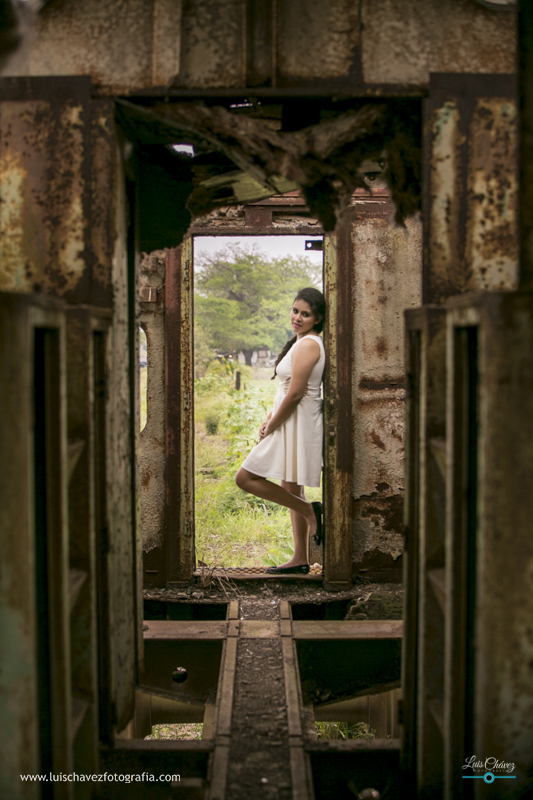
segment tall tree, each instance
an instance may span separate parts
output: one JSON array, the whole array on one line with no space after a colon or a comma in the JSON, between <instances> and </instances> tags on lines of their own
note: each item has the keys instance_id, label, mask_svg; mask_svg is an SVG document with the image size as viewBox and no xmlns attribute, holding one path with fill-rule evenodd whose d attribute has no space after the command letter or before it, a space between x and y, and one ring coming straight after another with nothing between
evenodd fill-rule
<instances>
[{"instance_id":1,"label":"tall tree","mask_svg":"<svg viewBox=\"0 0 533 800\"><path fill-rule=\"evenodd\" d=\"M270 258L253 246L231 245L210 256L201 256L196 260L195 309L195 324L201 328L212 348L219 351L243 352L249 365L254 349L265 348L277 352L292 334L289 322L289 313L292 302L299 289L309 286L321 286L321 269L304 256L298 257Z\"/></svg>"}]
</instances>

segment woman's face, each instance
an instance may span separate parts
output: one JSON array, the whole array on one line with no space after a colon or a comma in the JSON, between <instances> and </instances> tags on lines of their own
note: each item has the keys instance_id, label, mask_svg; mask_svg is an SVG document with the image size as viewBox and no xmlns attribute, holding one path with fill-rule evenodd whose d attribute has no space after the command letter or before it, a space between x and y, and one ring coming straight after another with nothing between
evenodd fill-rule
<instances>
[{"instance_id":1,"label":"woman's face","mask_svg":"<svg viewBox=\"0 0 533 800\"><path fill-rule=\"evenodd\" d=\"M290 313L291 322L294 332L298 335L304 335L313 330L314 326L319 320L314 314L309 304L304 299L297 299L294 303Z\"/></svg>"}]
</instances>

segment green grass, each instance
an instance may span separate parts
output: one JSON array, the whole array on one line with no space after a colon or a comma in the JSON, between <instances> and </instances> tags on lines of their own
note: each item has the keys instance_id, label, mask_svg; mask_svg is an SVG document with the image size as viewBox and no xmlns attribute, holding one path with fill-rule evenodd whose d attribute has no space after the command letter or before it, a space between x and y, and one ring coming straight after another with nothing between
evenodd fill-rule
<instances>
[{"instance_id":1,"label":"green grass","mask_svg":"<svg viewBox=\"0 0 533 800\"><path fill-rule=\"evenodd\" d=\"M337 722L315 722L317 735L318 739L374 739L374 732L370 730L368 724L364 722L355 723Z\"/></svg>"},{"instance_id":2,"label":"green grass","mask_svg":"<svg viewBox=\"0 0 533 800\"><path fill-rule=\"evenodd\" d=\"M277 384L268 380L249 379L244 381L244 389L239 392L232 390L230 381L222 379L198 381L195 398L195 521L197 558L210 566L241 567L260 566L265 563L284 563L292 552L292 530L288 510L242 492L235 484L234 478L239 466L258 439L258 428L272 406ZM204 422L214 415L218 416L220 421L217 434L208 436ZM305 490L309 500L321 499L321 488Z\"/></svg>"},{"instance_id":3,"label":"green grass","mask_svg":"<svg viewBox=\"0 0 533 800\"><path fill-rule=\"evenodd\" d=\"M181 740L201 739L202 735L203 723L178 723L174 724L167 724L153 725L151 735L144 738L148 740L170 740L183 739Z\"/></svg>"}]
</instances>

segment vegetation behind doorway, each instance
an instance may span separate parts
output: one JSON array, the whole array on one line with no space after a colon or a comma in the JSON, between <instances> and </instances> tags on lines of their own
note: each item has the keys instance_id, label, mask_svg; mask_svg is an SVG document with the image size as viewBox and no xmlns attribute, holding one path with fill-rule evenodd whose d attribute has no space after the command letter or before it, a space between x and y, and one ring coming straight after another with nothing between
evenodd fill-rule
<instances>
[{"instance_id":1,"label":"vegetation behind doorway","mask_svg":"<svg viewBox=\"0 0 533 800\"><path fill-rule=\"evenodd\" d=\"M293 336L287 320L293 297L304 285L322 286L322 252L313 251L304 256L305 236L263 237L195 237L195 511L196 555L200 565L234 567L253 567L284 562L292 553L292 531L288 510L243 493L235 486L234 477L238 467L258 439L258 430L275 400L276 384L271 380L275 357L287 339ZM306 490L310 500L321 499L322 488Z\"/></svg>"}]
</instances>

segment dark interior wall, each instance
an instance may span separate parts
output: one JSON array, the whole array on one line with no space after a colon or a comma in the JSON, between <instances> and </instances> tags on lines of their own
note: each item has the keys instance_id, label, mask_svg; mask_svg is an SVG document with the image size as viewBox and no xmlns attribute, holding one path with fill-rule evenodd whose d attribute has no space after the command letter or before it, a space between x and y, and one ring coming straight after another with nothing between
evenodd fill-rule
<instances>
[{"instance_id":1,"label":"dark interior wall","mask_svg":"<svg viewBox=\"0 0 533 800\"><path fill-rule=\"evenodd\" d=\"M149 253L157 249L176 247L182 240L189 226L191 216L186 207L186 201L193 188L191 169L184 159L173 155L166 147L159 145L146 145L138 149L139 248L141 252Z\"/></svg>"}]
</instances>

